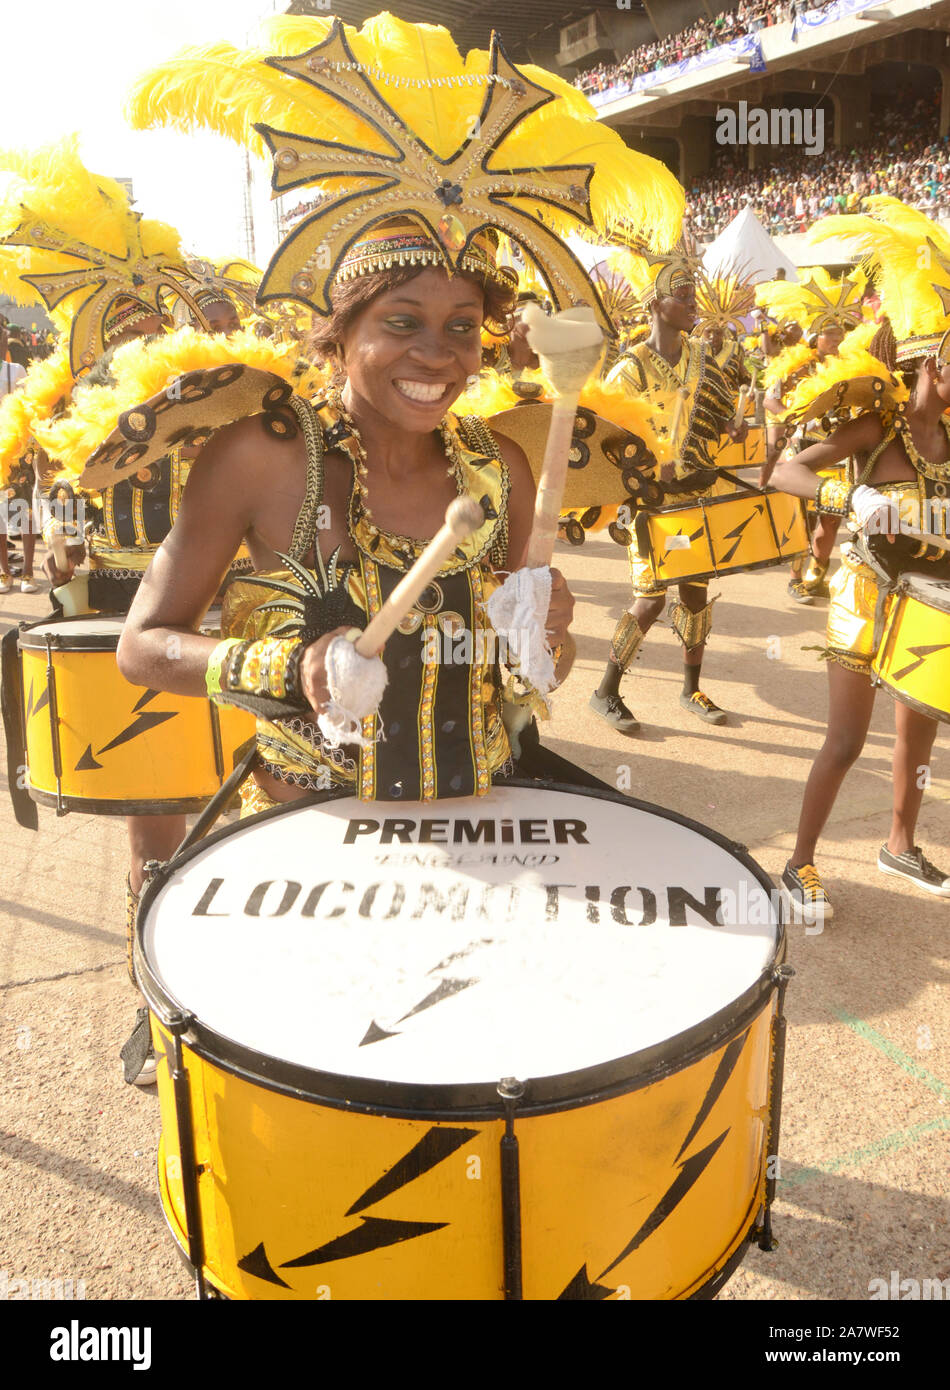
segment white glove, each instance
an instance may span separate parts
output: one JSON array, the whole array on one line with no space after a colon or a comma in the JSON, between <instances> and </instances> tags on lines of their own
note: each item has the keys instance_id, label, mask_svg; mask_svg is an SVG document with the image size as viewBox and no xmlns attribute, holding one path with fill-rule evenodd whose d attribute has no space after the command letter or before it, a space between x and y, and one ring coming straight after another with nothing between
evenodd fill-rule
<instances>
[{"instance_id":1,"label":"white glove","mask_svg":"<svg viewBox=\"0 0 950 1390\"><path fill-rule=\"evenodd\" d=\"M858 520L860 527L869 535L900 534L900 521L898 507L878 491L865 485L854 488L851 497L851 508Z\"/></svg>"},{"instance_id":2,"label":"white glove","mask_svg":"<svg viewBox=\"0 0 950 1390\"><path fill-rule=\"evenodd\" d=\"M328 688L331 697L327 710L318 716L317 724L328 744L335 748L344 743L353 743L362 748L368 745L361 732L361 720L376 712L388 680L386 668L380 656L366 658L358 653L354 643L339 635L328 646L325 658Z\"/></svg>"},{"instance_id":3,"label":"white glove","mask_svg":"<svg viewBox=\"0 0 950 1390\"><path fill-rule=\"evenodd\" d=\"M495 631L506 643L517 673L527 681L543 696L557 686L553 657L546 636L545 628L551 593L551 571L547 565L532 569L523 568L510 573L502 585L492 593L484 606Z\"/></svg>"}]
</instances>

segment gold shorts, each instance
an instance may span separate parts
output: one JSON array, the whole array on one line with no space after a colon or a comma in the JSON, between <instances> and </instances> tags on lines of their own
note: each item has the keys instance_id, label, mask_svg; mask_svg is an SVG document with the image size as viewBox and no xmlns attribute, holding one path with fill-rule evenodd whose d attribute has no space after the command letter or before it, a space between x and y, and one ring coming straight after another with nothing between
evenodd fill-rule
<instances>
[{"instance_id":1,"label":"gold shorts","mask_svg":"<svg viewBox=\"0 0 950 1390\"><path fill-rule=\"evenodd\" d=\"M868 674L875 651L874 640L875 617L879 587L877 578L869 567L858 561L849 547L844 547L840 567L830 581L830 599L826 635L826 656L849 670Z\"/></svg>"}]
</instances>

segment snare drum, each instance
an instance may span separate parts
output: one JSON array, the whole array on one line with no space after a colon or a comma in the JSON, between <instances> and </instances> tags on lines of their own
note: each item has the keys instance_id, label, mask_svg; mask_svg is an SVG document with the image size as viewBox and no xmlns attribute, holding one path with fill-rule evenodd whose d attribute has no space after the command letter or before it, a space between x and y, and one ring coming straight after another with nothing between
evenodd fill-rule
<instances>
[{"instance_id":1,"label":"snare drum","mask_svg":"<svg viewBox=\"0 0 950 1390\"><path fill-rule=\"evenodd\" d=\"M199 1293L242 1299L676 1299L714 1294L769 1216L768 1156L777 1152L781 1059L784 930L769 880L740 847L688 820L616 794L512 782L477 800L382 806L344 797L278 809L210 836L164 867L145 891L136 932L136 972L152 1011L162 1122L158 1183L169 1227L196 1272Z\"/></svg>"},{"instance_id":2,"label":"snare drum","mask_svg":"<svg viewBox=\"0 0 950 1390\"><path fill-rule=\"evenodd\" d=\"M937 720L950 721L950 580L937 578L927 573L910 572L901 576L895 593L890 600L881 641L872 663L872 673L889 693L920 712Z\"/></svg>"},{"instance_id":3,"label":"snare drum","mask_svg":"<svg viewBox=\"0 0 950 1390\"><path fill-rule=\"evenodd\" d=\"M254 720L247 712L217 706L208 700L167 694L130 685L118 671L116 653L124 616L91 614L69 619L45 619L21 629L18 642L30 797L65 811L120 815L198 811L232 771L235 751L254 734ZM213 631L217 618L209 613L203 631Z\"/></svg>"},{"instance_id":4,"label":"snare drum","mask_svg":"<svg viewBox=\"0 0 950 1390\"><path fill-rule=\"evenodd\" d=\"M695 499L653 512L639 511L634 520L639 555L648 562L656 587L700 581L727 574L762 569L782 564L809 551L804 505L801 499L770 489L763 492L733 491L704 499Z\"/></svg>"}]
</instances>

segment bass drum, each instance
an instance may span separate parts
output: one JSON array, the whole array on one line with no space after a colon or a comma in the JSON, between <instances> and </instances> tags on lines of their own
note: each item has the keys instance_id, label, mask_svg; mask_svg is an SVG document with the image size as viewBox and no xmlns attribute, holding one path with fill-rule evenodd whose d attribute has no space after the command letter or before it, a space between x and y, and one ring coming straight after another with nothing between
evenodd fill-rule
<instances>
[{"instance_id":1,"label":"bass drum","mask_svg":"<svg viewBox=\"0 0 950 1390\"><path fill-rule=\"evenodd\" d=\"M929 717L950 722L950 579L941 579L925 573L910 572L902 575L889 602L881 641L872 663L872 674L893 696Z\"/></svg>"},{"instance_id":2,"label":"bass drum","mask_svg":"<svg viewBox=\"0 0 950 1390\"><path fill-rule=\"evenodd\" d=\"M740 847L670 812L613 794L511 782L478 799L392 806L345 797L279 808L200 842L163 868L145 891L136 932L136 972L152 1011L162 1122L158 1182L169 1227L196 1272L199 1293L238 1299L677 1299L712 1295L724 1282L754 1235L769 1244L770 1156L778 1151L784 932L771 882Z\"/></svg>"},{"instance_id":3,"label":"bass drum","mask_svg":"<svg viewBox=\"0 0 950 1390\"><path fill-rule=\"evenodd\" d=\"M121 615L88 614L66 619L45 619L21 628L18 639L22 697L22 716L31 798L58 810L117 815L181 813L200 810L232 771L237 750L254 735L254 720L247 712L215 706L210 700L162 693L133 686L120 674L115 657L125 617ZM212 636L220 627L220 612L210 611L201 629Z\"/></svg>"}]
</instances>

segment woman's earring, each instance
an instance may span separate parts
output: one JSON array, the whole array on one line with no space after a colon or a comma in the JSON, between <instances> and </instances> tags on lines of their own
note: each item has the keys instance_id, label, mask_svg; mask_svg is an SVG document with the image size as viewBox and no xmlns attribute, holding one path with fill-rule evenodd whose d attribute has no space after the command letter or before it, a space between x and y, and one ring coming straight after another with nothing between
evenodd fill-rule
<instances>
[{"instance_id":1,"label":"woman's earring","mask_svg":"<svg viewBox=\"0 0 950 1390\"><path fill-rule=\"evenodd\" d=\"M470 390L479 382L480 378L479 374L473 373L466 378L466 388Z\"/></svg>"}]
</instances>

